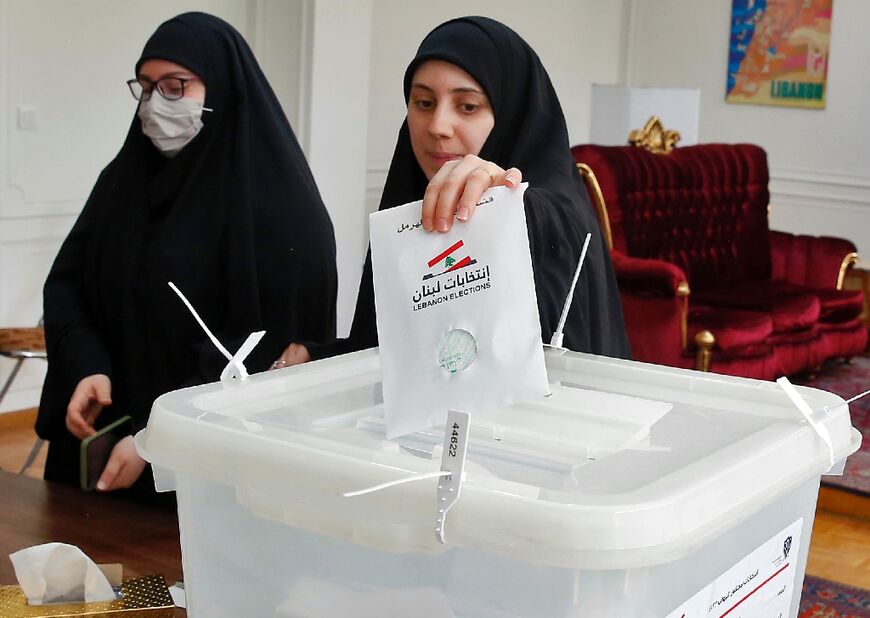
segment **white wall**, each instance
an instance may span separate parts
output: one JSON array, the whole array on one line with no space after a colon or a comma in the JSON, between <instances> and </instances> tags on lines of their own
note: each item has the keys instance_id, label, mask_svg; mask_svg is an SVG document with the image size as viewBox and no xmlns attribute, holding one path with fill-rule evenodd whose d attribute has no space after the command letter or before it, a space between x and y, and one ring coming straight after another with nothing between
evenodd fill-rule
<instances>
[{"instance_id":1,"label":"white wall","mask_svg":"<svg viewBox=\"0 0 870 618\"><path fill-rule=\"evenodd\" d=\"M241 2L234 0L151 0L147 3L128 0L79 0L70 3L47 0L0 0L0 327L34 325L42 313L42 285L58 249L86 199L101 169L109 162L123 142L136 106L124 82L133 76L133 67L147 38L162 21L187 10L205 10L226 19L244 35L260 57L268 57L263 67L293 120L299 113L298 53L282 36L291 31L301 4L271 0ZM37 405L45 367L40 361L28 361L0 408L0 412ZM26 130L17 126L20 107L28 107L36 111L36 128ZM5 381L13 363L0 358L0 381ZM258 32L264 49L260 54L255 41Z\"/></svg>"},{"instance_id":2,"label":"white wall","mask_svg":"<svg viewBox=\"0 0 870 618\"><path fill-rule=\"evenodd\" d=\"M752 142L764 147L768 154L771 177L771 227L799 233L842 236L855 242L864 258L870 258L870 122L866 119L870 110L870 40L865 33L870 20L870 3L865 0L835 0L833 10L826 110L731 104L724 102L730 19L731 0L632 0L631 41L627 71L630 85L697 87L702 90L699 137L701 141Z\"/></svg>"},{"instance_id":3,"label":"white wall","mask_svg":"<svg viewBox=\"0 0 870 618\"><path fill-rule=\"evenodd\" d=\"M307 122L304 122L308 160L324 201L330 213L335 230L339 281L337 308L338 335L346 335L352 321L360 277L368 243L365 200L367 123L369 104L369 49L371 45L371 22L372 6L370 0L314 0L310 5L310 22L307 27L309 39L306 84Z\"/></svg>"},{"instance_id":4,"label":"white wall","mask_svg":"<svg viewBox=\"0 0 870 618\"><path fill-rule=\"evenodd\" d=\"M552 0L537 2L521 0L443 0L437 3L426 3L424 11L420 3L403 0L374 0L372 36L369 113L367 204L370 211L377 208L399 128L405 116L402 82L405 70L421 41L430 30L448 19L468 15L483 15L502 21L519 33L537 52L550 75L564 110L572 143L588 141L591 82L615 83L624 77L624 26L627 3L622 0Z\"/></svg>"}]
</instances>

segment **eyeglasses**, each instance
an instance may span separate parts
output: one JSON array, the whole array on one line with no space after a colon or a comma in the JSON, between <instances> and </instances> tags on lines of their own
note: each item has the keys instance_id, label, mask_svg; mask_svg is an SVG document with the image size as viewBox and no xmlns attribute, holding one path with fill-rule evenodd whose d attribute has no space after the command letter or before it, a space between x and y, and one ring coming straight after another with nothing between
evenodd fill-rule
<instances>
[{"instance_id":1,"label":"eyeglasses","mask_svg":"<svg viewBox=\"0 0 870 618\"><path fill-rule=\"evenodd\" d=\"M155 88L161 96L168 100L176 100L181 99L184 95L185 84L191 81L195 81L197 78L164 77L156 81L152 81L144 78L132 79L126 82L134 98L140 101L150 99L152 93Z\"/></svg>"}]
</instances>

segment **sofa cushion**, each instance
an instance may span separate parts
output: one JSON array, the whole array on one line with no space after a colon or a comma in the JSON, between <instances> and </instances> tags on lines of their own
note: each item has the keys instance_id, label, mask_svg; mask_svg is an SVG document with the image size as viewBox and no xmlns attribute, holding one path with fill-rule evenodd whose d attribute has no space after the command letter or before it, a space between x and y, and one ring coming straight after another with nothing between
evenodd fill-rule
<instances>
[{"instance_id":1,"label":"sofa cushion","mask_svg":"<svg viewBox=\"0 0 870 618\"><path fill-rule=\"evenodd\" d=\"M821 313L820 318L821 322L834 323L849 322L861 314L863 307L863 292L859 290L814 289L810 291L819 298L821 303Z\"/></svg>"},{"instance_id":2,"label":"sofa cushion","mask_svg":"<svg viewBox=\"0 0 870 618\"><path fill-rule=\"evenodd\" d=\"M762 312L746 311L699 305L694 305L689 308L688 321L688 331L690 347L694 345L694 338L700 331L709 330L716 338L716 349L722 351L727 356L744 355L755 356L770 348L766 342L773 331L773 324L770 316Z\"/></svg>"},{"instance_id":3,"label":"sofa cushion","mask_svg":"<svg viewBox=\"0 0 870 618\"><path fill-rule=\"evenodd\" d=\"M807 370L814 370L822 363L827 353L827 347L817 324L809 328L787 332L775 333L768 339L775 352L778 375L790 375Z\"/></svg>"},{"instance_id":4,"label":"sofa cushion","mask_svg":"<svg viewBox=\"0 0 870 618\"><path fill-rule=\"evenodd\" d=\"M835 323L821 322L819 326L826 346L826 356L847 357L859 355L867 349L868 339L868 326L856 318L847 322Z\"/></svg>"},{"instance_id":5,"label":"sofa cushion","mask_svg":"<svg viewBox=\"0 0 870 618\"><path fill-rule=\"evenodd\" d=\"M809 328L818 322L821 309L820 300L816 295L786 282L752 281L708 290L695 295L696 301L707 305L768 313L772 319L774 333L785 333Z\"/></svg>"}]
</instances>

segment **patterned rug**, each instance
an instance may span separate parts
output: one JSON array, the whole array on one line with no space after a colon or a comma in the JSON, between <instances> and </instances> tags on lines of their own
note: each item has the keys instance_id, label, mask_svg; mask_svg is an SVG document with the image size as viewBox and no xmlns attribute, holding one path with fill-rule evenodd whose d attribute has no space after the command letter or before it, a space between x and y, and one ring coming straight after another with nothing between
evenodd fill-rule
<instances>
[{"instance_id":1,"label":"patterned rug","mask_svg":"<svg viewBox=\"0 0 870 618\"><path fill-rule=\"evenodd\" d=\"M822 476L822 484L842 489L861 495L870 495L870 394L850 404L851 424L863 433L864 438L860 450L847 459L844 476ZM815 379L802 381L806 385L832 392L846 399L870 389L870 356L866 355L854 358L852 364L845 364L840 361L828 361Z\"/></svg>"},{"instance_id":2,"label":"patterned rug","mask_svg":"<svg viewBox=\"0 0 870 618\"><path fill-rule=\"evenodd\" d=\"M852 587L807 575L804 581L798 618L865 618L870 617L870 591Z\"/></svg>"}]
</instances>

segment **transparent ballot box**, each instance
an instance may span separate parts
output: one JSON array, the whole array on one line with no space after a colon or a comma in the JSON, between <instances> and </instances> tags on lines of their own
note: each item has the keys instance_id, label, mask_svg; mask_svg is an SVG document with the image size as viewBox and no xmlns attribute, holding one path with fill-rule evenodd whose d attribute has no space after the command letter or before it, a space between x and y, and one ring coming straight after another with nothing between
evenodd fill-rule
<instances>
[{"instance_id":1,"label":"transparent ballot box","mask_svg":"<svg viewBox=\"0 0 870 618\"><path fill-rule=\"evenodd\" d=\"M461 494L446 519L444 544L436 536L438 478L414 481L349 498L342 493L440 470L444 427L386 440L377 349L256 375L232 384L215 383L165 394L155 402L148 426L135 437L140 453L153 464L157 488L177 492L187 606L193 617L362 617L375 616L507 618L753 616L796 616L821 475L840 471L845 458L861 445L842 398L820 390L795 387L814 413L809 423L778 384L545 349L551 396L503 407L491 423L471 422Z\"/></svg>"}]
</instances>

